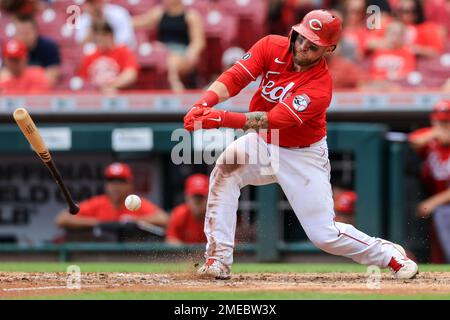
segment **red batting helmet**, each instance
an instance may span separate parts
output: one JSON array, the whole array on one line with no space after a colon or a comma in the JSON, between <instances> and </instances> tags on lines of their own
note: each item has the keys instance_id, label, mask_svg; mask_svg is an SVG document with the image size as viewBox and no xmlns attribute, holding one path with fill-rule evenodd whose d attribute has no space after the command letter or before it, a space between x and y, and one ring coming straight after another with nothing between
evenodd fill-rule
<instances>
[{"instance_id":1,"label":"red batting helmet","mask_svg":"<svg viewBox=\"0 0 450 320\"><path fill-rule=\"evenodd\" d=\"M307 14L299 24L293 26L292 30L296 32L318 46L329 46L338 44L342 31L342 24L339 17L325 10L313 10Z\"/></svg>"}]
</instances>

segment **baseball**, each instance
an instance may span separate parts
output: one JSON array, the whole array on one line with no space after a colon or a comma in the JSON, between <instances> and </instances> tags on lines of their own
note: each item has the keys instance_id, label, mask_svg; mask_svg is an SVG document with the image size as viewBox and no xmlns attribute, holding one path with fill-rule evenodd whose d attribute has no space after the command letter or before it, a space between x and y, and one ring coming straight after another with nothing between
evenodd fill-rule
<instances>
[{"instance_id":1,"label":"baseball","mask_svg":"<svg viewBox=\"0 0 450 320\"><path fill-rule=\"evenodd\" d=\"M139 196L132 194L130 195L128 195L125 200L125 205L127 209L131 211L135 211L138 210L141 206L141 200Z\"/></svg>"}]
</instances>

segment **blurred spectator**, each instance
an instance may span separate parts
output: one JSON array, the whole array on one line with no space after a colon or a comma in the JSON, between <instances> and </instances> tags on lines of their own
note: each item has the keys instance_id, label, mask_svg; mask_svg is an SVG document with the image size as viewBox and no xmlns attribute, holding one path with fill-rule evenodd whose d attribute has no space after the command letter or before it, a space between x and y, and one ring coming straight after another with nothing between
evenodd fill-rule
<instances>
[{"instance_id":1,"label":"blurred spectator","mask_svg":"<svg viewBox=\"0 0 450 320\"><path fill-rule=\"evenodd\" d=\"M111 163L105 170L105 194L93 197L84 201L79 204L80 210L77 215L72 215L65 210L57 216L56 223L59 227L68 228L88 228L95 227L97 224L105 222L141 222L162 227L166 227L168 220L168 214L146 199L141 198L141 207L135 211L129 211L125 206L124 202L126 197L133 192L134 187L133 182L133 175L129 166L123 163Z\"/></svg>"},{"instance_id":2,"label":"blurred spectator","mask_svg":"<svg viewBox=\"0 0 450 320\"><path fill-rule=\"evenodd\" d=\"M380 8L381 14L379 17L375 16L370 16L375 19L370 22L380 23L377 25L373 25L370 30L368 28L364 42L364 46L365 54L370 54L373 50L386 48L385 39L386 41L385 34L387 27L394 19L392 12L397 5L391 1L381 0L382 1L372 0L367 0L365 5L369 6L374 5Z\"/></svg>"},{"instance_id":3,"label":"blurred spectator","mask_svg":"<svg viewBox=\"0 0 450 320\"><path fill-rule=\"evenodd\" d=\"M407 26L406 37L406 44L411 47L412 50L416 55L432 57L442 53L443 52L445 43L444 28L435 22L425 20L425 15L422 3L420 0L400 0L398 4L397 11L398 18Z\"/></svg>"},{"instance_id":4,"label":"blurred spectator","mask_svg":"<svg viewBox=\"0 0 450 320\"><path fill-rule=\"evenodd\" d=\"M340 190L338 193L335 188L333 191L334 201L334 207L336 216L335 221L343 223L350 224L354 225L354 221L355 205L357 198L357 196L355 192L348 190Z\"/></svg>"},{"instance_id":5,"label":"blurred spectator","mask_svg":"<svg viewBox=\"0 0 450 320\"><path fill-rule=\"evenodd\" d=\"M359 65L347 58L341 55L342 46L339 44L334 53L326 56L328 67L330 71L331 76L333 80L333 88L338 89L354 89L365 88L371 80L370 74L363 68Z\"/></svg>"},{"instance_id":6,"label":"blurred spectator","mask_svg":"<svg viewBox=\"0 0 450 320\"><path fill-rule=\"evenodd\" d=\"M95 52L84 57L81 63L79 75L86 81L100 90L105 93L113 93L120 89L126 88L133 84L136 80L138 75L138 66L135 54L125 45L119 46L114 44L112 27L107 22L103 21L98 21L93 24L93 35L96 48Z\"/></svg>"},{"instance_id":7,"label":"blurred spectator","mask_svg":"<svg viewBox=\"0 0 450 320\"><path fill-rule=\"evenodd\" d=\"M433 234L436 233L438 243L432 242L432 255L431 262L439 262L436 257L440 245L445 254L447 262L450 262L450 159L450 100L438 102L430 116L432 127L424 128L415 131L410 134L409 139L411 146L420 154L423 159L421 174L429 197L419 203L417 210L417 215L422 218L433 217L434 230L432 230L432 239L434 239Z\"/></svg>"},{"instance_id":8,"label":"blurred spectator","mask_svg":"<svg viewBox=\"0 0 450 320\"><path fill-rule=\"evenodd\" d=\"M286 35L289 31L288 26L284 25L282 18L283 0L268 0L268 13L267 18L268 26L268 33L271 34Z\"/></svg>"},{"instance_id":9,"label":"blurred spectator","mask_svg":"<svg viewBox=\"0 0 450 320\"><path fill-rule=\"evenodd\" d=\"M28 49L28 64L40 66L44 68L49 82L52 87L57 83L60 73L60 68L61 62L59 48L57 43L49 38L39 35L37 23L32 16L24 16L16 18L14 23L15 27L15 37L23 41Z\"/></svg>"},{"instance_id":10,"label":"blurred spectator","mask_svg":"<svg viewBox=\"0 0 450 320\"><path fill-rule=\"evenodd\" d=\"M393 4L399 0L367 0L366 2L366 6L368 7L373 5L378 7L383 15L390 15L392 8Z\"/></svg>"},{"instance_id":11,"label":"blurred spectator","mask_svg":"<svg viewBox=\"0 0 450 320\"><path fill-rule=\"evenodd\" d=\"M0 10L14 17L31 16L38 11L41 6L42 6L42 2L38 0L0 0Z\"/></svg>"},{"instance_id":12,"label":"blurred spectator","mask_svg":"<svg viewBox=\"0 0 450 320\"><path fill-rule=\"evenodd\" d=\"M4 66L0 70L0 94L4 95L9 94L30 94L45 93L49 91L49 83L43 68L36 66L27 66L27 49L25 45L21 40L12 39L7 41L3 47L2 54Z\"/></svg>"},{"instance_id":13,"label":"blurred spectator","mask_svg":"<svg viewBox=\"0 0 450 320\"><path fill-rule=\"evenodd\" d=\"M364 52L365 39L367 35L366 16L366 0L348 0L344 2L343 11L343 16L341 20L344 21L343 30L340 47L342 56L354 61L362 59Z\"/></svg>"},{"instance_id":14,"label":"blurred spectator","mask_svg":"<svg viewBox=\"0 0 450 320\"><path fill-rule=\"evenodd\" d=\"M425 15L427 21L432 21L441 25L446 28L447 41L450 40L450 0L428 0L424 2Z\"/></svg>"},{"instance_id":15,"label":"blurred spectator","mask_svg":"<svg viewBox=\"0 0 450 320\"><path fill-rule=\"evenodd\" d=\"M182 79L192 74L200 60L200 56L205 46L206 41L203 27L202 18L198 12L192 9L187 9L181 0L164 0L162 5L154 8L143 14L133 18L133 25L137 28L142 28L148 30L157 29L157 40L165 44L169 50L170 54L167 60L168 74L168 81L172 90L179 92L186 89Z\"/></svg>"},{"instance_id":16,"label":"blurred spectator","mask_svg":"<svg viewBox=\"0 0 450 320\"><path fill-rule=\"evenodd\" d=\"M206 237L204 233L204 224L209 186L209 177L203 174L193 174L186 179L185 186L185 203L182 204L173 209L167 229L166 236L166 242L172 244L195 243L206 243Z\"/></svg>"},{"instance_id":17,"label":"blurred spectator","mask_svg":"<svg viewBox=\"0 0 450 320\"><path fill-rule=\"evenodd\" d=\"M348 24L344 26L343 35L340 42L336 48L334 53L326 56L328 67L333 80L333 87L336 89L355 89L364 87L370 80L370 74L354 60L361 60L362 54L362 47L361 43L365 33L365 13L364 0L350 0L345 2L347 6L347 17L352 14ZM334 10L331 12L344 20L340 12Z\"/></svg>"},{"instance_id":18,"label":"blurred spectator","mask_svg":"<svg viewBox=\"0 0 450 320\"><path fill-rule=\"evenodd\" d=\"M91 34L93 22L100 20L104 20L112 27L114 42L117 45L126 45L130 48L134 49L136 45L136 39L132 24L132 20L128 10L118 5L109 3L109 0L85 0L82 7L82 14L80 19L79 26L76 30L76 35L75 35L77 42L84 43L93 41L93 35Z\"/></svg>"},{"instance_id":19,"label":"blurred spectator","mask_svg":"<svg viewBox=\"0 0 450 320\"><path fill-rule=\"evenodd\" d=\"M325 8L325 2L327 1L321 0L283 0L282 3L282 11L281 13L282 17L283 25L286 26L286 30L290 30L290 26L297 24L309 11L320 8Z\"/></svg>"},{"instance_id":20,"label":"blurred spectator","mask_svg":"<svg viewBox=\"0 0 450 320\"><path fill-rule=\"evenodd\" d=\"M384 46L383 39L386 27L392 19L391 12L391 8L389 4L386 0L345 0L340 6L343 16L343 34L341 39L343 55L352 60L357 60L361 58L369 52ZM372 6L376 6L379 11L373 11Z\"/></svg>"},{"instance_id":21,"label":"blurred spectator","mask_svg":"<svg viewBox=\"0 0 450 320\"><path fill-rule=\"evenodd\" d=\"M267 20L268 24L268 34L278 34L284 36L289 33L291 26L299 22L307 12L313 9L320 8L331 8L337 0L333 1L334 0L264 0L268 2L268 16Z\"/></svg>"},{"instance_id":22,"label":"blurred spectator","mask_svg":"<svg viewBox=\"0 0 450 320\"><path fill-rule=\"evenodd\" d=\"M395 81L405 79L409 73L415 70L416 66L415 56L405 44L404 37L406 29L403 23L396 21L390 23L387 28L385 36L385 47L375 50L371 59L371 75L374 80L389 81Z\"/></svg>"}]
</instances>

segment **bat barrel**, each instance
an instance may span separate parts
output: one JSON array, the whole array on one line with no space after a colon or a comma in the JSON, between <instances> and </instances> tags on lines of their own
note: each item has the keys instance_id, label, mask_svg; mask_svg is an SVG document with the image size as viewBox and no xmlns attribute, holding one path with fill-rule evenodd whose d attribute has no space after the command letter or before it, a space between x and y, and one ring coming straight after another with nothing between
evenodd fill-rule
<instances>
[{"instance_id":1,"label":"bat barrel","mask_svg":"<svg viewBox=\"0 0 450 320\"><path fill-rule=\"evenodd\" d=\"M26 138L29 142L33 149L44 162L47 162L51 160L51 156L46 145L39 132L33 120L25 108L17 108L13 114L14 119Z\"/></svg>"},{"instance_id":2,"label":"bat barrel","mask_svg":"<svg viewBox=\"0 0 450 320\"><path fill-rule=\"evenodd\" d=\"M63 193L67 203L69 207L69 211L72 215L78 213L79 208L73 200L61 177L61 176L52 160L52 158L48 149L34 122L29 114L25 108L18 108L14 111L13 116L17 124L32 147L50 171L60 188Z\"/></svg>"}]
</instances>

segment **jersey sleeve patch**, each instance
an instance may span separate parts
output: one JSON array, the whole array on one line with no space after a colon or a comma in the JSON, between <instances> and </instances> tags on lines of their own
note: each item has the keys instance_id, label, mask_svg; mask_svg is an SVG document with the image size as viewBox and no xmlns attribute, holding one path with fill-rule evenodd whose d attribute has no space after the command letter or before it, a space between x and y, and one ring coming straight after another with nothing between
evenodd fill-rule
<instances>
[{"instance_id":1,"label":"jersey sleeve patch","mask_svg":"<svg viewBox=\"0 0 450 320\"><path fill-rule=\"evenodd\" d=\"M307 108L311 102L311 100L307 94L303 94L295 96L292 102L292 105L295 110L299 112L302 112L307 109Z\"/></svg>"},{"instance_id":2,"label":"jersey sleeve patch","mask_svg":"<svg viewBox=\"0 0 450 320\"><path fill-rule=\"evenodd\" d=\"M247 60L251 57L251 53L249 52L247 52L247 53L243 55L241 59L245 61L246 60Z\"/></svg>"}]
</instances>

